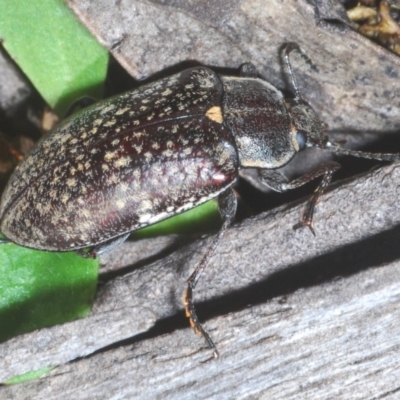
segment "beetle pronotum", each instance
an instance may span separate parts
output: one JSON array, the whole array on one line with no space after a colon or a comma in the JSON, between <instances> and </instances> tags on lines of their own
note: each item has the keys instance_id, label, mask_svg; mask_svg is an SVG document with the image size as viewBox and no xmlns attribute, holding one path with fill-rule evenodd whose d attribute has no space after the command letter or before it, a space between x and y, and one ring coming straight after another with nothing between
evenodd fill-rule
<instances>
[{"instance_id":1,"label":"beetle pronotum","mask_svg":"<svg viewBox=\"0 0 400 400\"><path fill-rule=\"evenodd\" d=\"M239 77L221 76L206 67L196 67L144 86L136 90L100 102L72 116L60 124L36 146L27 159L17 167L2 197L0 208L0 229L9 241L31 248L53 251L79 251L89 248L92 255L97 255L123 242L132 231L165 219L217 197L222 222L222 226L203 258L188 280L184 300L186 313L195 331L201 333L217 358L218 353L214 343L197 318L193 301L193 293L201 274L235 216L237 201L231 187L238 178L240 169L258 168L257 184L280 192L296 188L319 176L323 177L307 207L300 225L307 225L312 231L312 222L315 206L339 165L335 161L322 165L302 177L289 181L278 171L305 147L318 147L339 154L388 161L398 160L400 156L392 154L375 154L345 149L332 142L323 134L325 127L309 104L302 99L289 60L289 53L294 50L313 66L312 62L296 43L288 43L283 47L281 55L283 68L294 99L285 99L281 92L269 83L258 78L253 64L243 64Z\"/></svg>"}]
</instances>

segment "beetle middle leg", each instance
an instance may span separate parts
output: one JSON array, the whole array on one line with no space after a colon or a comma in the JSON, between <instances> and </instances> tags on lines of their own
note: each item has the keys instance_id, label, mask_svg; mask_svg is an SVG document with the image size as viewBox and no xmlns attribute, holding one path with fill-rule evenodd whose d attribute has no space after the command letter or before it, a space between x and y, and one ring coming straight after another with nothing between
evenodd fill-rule
<instances>
[{"instance_id":1,"label":"beetle middle leg","mask_svg":"<svg viewBox=\"0 0 400 400\"><path fill-rule=\"evenodd\" d=\"M201 275L207 266L218 245L229 227L233 221L236 213L237 205L237 200L232 190L229 190L223 193L218 196L218 202L219 210L223 223L221 228L199 264L187 281L187 288L184 295L184 302L186 315L189 319L191 325L195 331L203 336L209 346L213 351L214 358L218 358L219 354L215 345L209 334L205 331L198 319L193 302L193 292L198 282Z\"/></svg>"}]
</instances>

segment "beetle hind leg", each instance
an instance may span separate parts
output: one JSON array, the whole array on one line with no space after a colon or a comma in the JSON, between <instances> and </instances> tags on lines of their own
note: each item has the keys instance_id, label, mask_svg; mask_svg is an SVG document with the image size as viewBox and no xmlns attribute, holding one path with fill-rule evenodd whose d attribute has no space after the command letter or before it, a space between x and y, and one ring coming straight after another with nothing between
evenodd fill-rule
<instances>
[{"instance_id":1,"label":"beetle hind leg","mask_svg":"<svg viewBox=\"0 0 400 400\"><path fill-rule=\"evenodd\" d=\"M129 237L130 233L130 232L124 234L103 242L94 246L90 247L87 249L80 249L76 250L76 253L85 258L95 258L102 254L110 251L125 241Z\"/></svg>"},{"instance_id":2,"label":"beetle hind leg","mask_svg":"<svg viewBox=\"0 0 400 400\"><path fill-rule=\"evenodd\" d=\"M194 328L195 332L201 334L204 338L209 346L213 351L214 358L218 358L219 354L215 345L209 334L203 328L197 316L193 301L193 292L198 282L201 275L207 266L218 245L229 227L233 221L236 213L237 205L237 200L232 190L228 190L218 196L218 204L220 213L223 223L221 229L215 237L212 243L206 252L198 266L187 280L187 288L184 295L184 303L186 315L189 319L190 325Z\"/></svg>"}]
</instances>

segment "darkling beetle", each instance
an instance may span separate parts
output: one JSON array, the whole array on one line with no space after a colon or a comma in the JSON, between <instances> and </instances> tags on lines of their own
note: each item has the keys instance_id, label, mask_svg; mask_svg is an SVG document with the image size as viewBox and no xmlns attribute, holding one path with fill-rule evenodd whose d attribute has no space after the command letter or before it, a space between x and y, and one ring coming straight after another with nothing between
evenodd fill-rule
<instances>
[{"instance_id":1,"label":"darkling beetle","mask_svg":"<svg viewBox=\"0 0 400 400\"><path fill-rule=\"evenodd\" d=\"M285 77L295 98L287 99L271 84L258 78L253 64L243 64L239 77L221 76L206 67L195 67L121 95L97 103L68 118L40 141L28 157L15 170L2 197L0 208L0 228L7 240L26 247L51 251L77 251L84 256L83 248L95 256L123 242L131 232L175 215L217 197L223 224L201 261L188 280L184 300L186 313L195 331L202 334L216 358L218 352L212 339L199 322L193 303L193 291L216 248L234 219L237 207L237 200L231 188L244 168L258 168L258 185L266 186L280 192L296 188L320 176L322 180L309 202L299 226L308 226L313 232L313 213L318 200L330 182L333 174L340 166L337 162L329 162L290 182L278 171L305 147L316 147L336 153L377 160L396 161L400 155L368 153L341 148L323 133L326 128L309 104L301 97L288 56L294 49L313 67L311 60L296 43L288 43L282 48L281 59Z\"/></svg>"}]
</instances>

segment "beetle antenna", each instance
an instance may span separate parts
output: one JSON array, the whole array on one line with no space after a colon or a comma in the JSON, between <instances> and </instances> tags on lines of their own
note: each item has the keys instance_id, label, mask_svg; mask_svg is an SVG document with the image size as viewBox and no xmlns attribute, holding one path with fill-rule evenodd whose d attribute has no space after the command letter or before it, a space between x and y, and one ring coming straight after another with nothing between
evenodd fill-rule
<instances>
[{"instance_id":1,"label":"beetle antenna","mask_svg":"<svg viewBox=\"0 0 400 400\"><path fill-rule=\"evenodd\" d=\"M325 147L334 153L343 155L347 155L356 157L360 158L377 160L382 161L400 161L400 154L382 153L375 153L359 151L340 147L338 143L327 142Z\"/></svg>"},{"instance_id":2,"label":"beetle antenna","mask_svg":"<svg viewBox=\"0 0 400 400\"><path fill-rule=\"evenodd\" d=\"M286 81L291 90L294 94L297 100L303 100L299 90L296 79L293 72L289 57L290 53L294 50L298 52L299 54L306 62L312 69L318 72L318 68L310 58L304 51L297 43L289 42L284 45L281 51L281 57L282 65L285 76Z\"/></svg>"}]
</instances>

